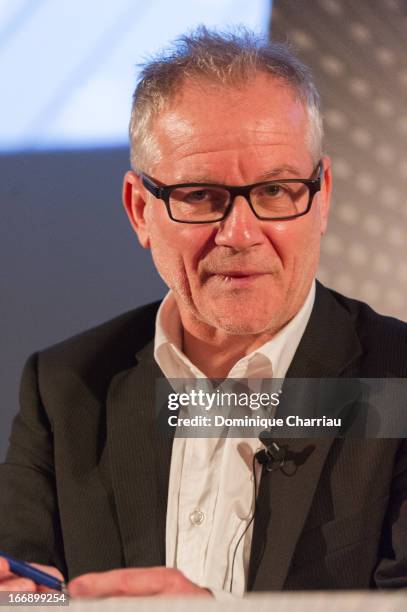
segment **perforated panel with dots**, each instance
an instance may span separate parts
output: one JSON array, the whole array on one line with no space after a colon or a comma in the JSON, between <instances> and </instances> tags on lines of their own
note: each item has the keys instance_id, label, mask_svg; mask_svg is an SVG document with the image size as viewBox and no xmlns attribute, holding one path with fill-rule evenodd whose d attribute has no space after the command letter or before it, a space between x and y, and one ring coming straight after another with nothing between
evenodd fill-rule
<instances>
[{"instance_id":1,"label":"perforated panel with dots","mask_svg":"<svg viewBox=\"0 0 407 612\"><path fill-rule=\"evenodd\" d=\"M300 57L311 67L322 99L325 125L325 149L333 160L334 191L329 228L322 242L321 262L318 277L329 286L368 302L379 312L407 319L407 2L403 0L372 0L366 3L350 0L273 0L272 39L292 42Z\"/></svg>"}]
</instances>

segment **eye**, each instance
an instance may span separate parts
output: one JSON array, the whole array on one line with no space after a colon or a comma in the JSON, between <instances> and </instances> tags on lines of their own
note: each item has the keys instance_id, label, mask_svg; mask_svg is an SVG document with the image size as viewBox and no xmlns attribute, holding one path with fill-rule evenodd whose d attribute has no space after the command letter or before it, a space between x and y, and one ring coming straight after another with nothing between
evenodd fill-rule
<instances>
[{"instance_id":1,"label":"eye","mask_svg":"<svg viewBox=\"0 0 407 612\"><path fill-rule=\"evenodd\" d=\"M198 202L203 201L210 199L212 200L214 196L210 191L205 189L200 189L202 190L197 190L189 192L186 199L189 201L194 201Z\"/></svg>"},{"instance_id":2,"label":"eye","mask_svg":"<svg viewBox=\"0 0 407 612\"><path fill-rule=\"evenodd\" d=\"M263 186L263 190L264 196L271 197L275 197L283 195L284 191L284 190L282 186L278 184L271 184Z\"/></svg>"},{"instance_id":3,"label":"eye","mask_svg":"<svg viewBox=\"0 0 407 612\"><path fill-rule=\"evenodd\" d=\"M184 189L181 198L184 203L191 204L206 204L212 206L219 206L224 205L228 198L228 193L223 191L223 190L211 188L193 188L189 189Z\"/></svg>"}]
</instances>

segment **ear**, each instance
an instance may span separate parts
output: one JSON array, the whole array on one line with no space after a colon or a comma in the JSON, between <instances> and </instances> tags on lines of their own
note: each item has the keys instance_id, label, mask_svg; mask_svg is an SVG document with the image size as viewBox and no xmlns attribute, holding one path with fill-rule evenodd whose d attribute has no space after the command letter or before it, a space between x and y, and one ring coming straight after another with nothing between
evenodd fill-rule
<instances>
[{"instance_id":1,"label":"ear","mask_svg":"<svg viewBox=\"0 0 407 612\"><path fill-rule=\"evenodd\" d=\"M330 208L330 204L332 187L332 183L331 162L330 157L326 156L322 156L323 169L322 182L319 201L320 205L321 233L322 236L326 231L327 227Z\"/></svg>"},{"instance_id":2,"label":"ear","mask_svg":"<svg viewBox=\"0 0 407 612\"><path fill-rule=\"evenodd\" d=\"M138 237L140 244L145 248L150 248L150 243L149 234L145 217L146 207L146 191L139 176L134 171L127 171L123 180L122 201L131 224Z\"/></svg>"}]
</instances>

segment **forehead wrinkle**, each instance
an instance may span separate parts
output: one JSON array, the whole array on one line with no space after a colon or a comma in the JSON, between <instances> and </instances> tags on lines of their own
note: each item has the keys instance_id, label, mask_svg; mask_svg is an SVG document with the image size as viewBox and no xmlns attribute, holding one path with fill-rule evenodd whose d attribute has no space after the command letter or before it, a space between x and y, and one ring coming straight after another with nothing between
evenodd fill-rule
<instances>
[{"instance_id":1,"label":"forehead wrinkle","mask_svg":"<svg viewBox=\"0 0 407 612\"><path fill-rule=\"evenodd\" d=\"M287 143L278 141L277 142L257 143L245 143L243 147L240 145L205 148L200 147L199 150L186 151L185 153L180 153L183 145L179 145L167 153L166 158L168 160L175 154L174 162L178 165L188 160L198 159L202 156L216 156L235 151L237 153L235 162L240 166L245 161L241 159L241 151L251 151L251 158L254 156L262 157L264 155L264 148L276 150L287 146ZM208 168L209 174L213 168L217 168L219 161L208 158L202 161L201 167ZM292 171L293 166L287 164L281 165L283 170ZM206 170L202 171L198 171L198 176L202 177L208 177ZM186 143L185 148L191 147L195 143ZM159 160L154 166L159 171ZM195 172L192 177L197 176ZM274 171L273 167L270 172Z\"/></svg>"},{"instance_id":2,"label":"forehead wrinkle","mask_svg":"<svg viewBox=\"0 0 407 612\"><path fill-rule=\"evenodd\" d=\"M216 125L210 129L208 123L203 122L199 124L189 118L183 117L181 113L172 112L170 116L164 114L155 121L153 128L155 139L159 145L164 146L168 151L170 155L180 152L182 158L194 151L196 139L200 141L200 152L205 153L215 152L212 146L213 140L218 141L221 136L221 146L223 150L229 150L239 147L241 148L272 143L275 138L287 137L297 133L299 137L303 137L303 127L306 120L304 111L301 107L291 112L291 120L286 122L287 128L281 125L280 117L273 117L272 113L269 117L256 119L256 125L250 127L244 124L239 126L237 130L232 126L228 129L228 120L230 116L219 113L216 118ZM187 150L184 156L183 149ZM252 140L248 145L247 140ZM208 142L206 148L204 142Z\"/></svg>"},{"instance_id":3,"label":"forehead wrinkle","mask_svg":"<svg viewBox=\"0 0 407 612\"><path fill-rule=\"evenodd\" d=\"M168 155L179 154L176 161L181 161L193 155L217 153L229 151L254 148L258 146L274 146L280 144L274 140L283 138L292 133L288 130L278 130L274 129L265 130L246 130L240 135L236 132L232 134L224 133L224 142L215 148L212 143L215 138L219 138L219 131L203 135L198 133L192 139L189 135L185 135L185 140L177 138L172 139L168 134L163 139L168 146ZM247 142L248 136L255 134L259 136L258 140ZM195 139L198 135L200 139L200 144L199 149L193 150L196 146ZM209 141L207 146L205 146L205 140ZM158 137L157 142L161 141Z\"/></svg>"},{"instance_id":4,"label":"forehead wrinkle","mask_svg":"<svg viewBox=\"0 0 407 612\"><path fill-rule=\"evenodd\" d=\"M230 184L230 181L219 180L218 172L219 164L214 160L211 162L206 160L201 164L196 164L196 171L192 168L182 168L176 167L172 180L175 184L184 182L197 183ZM282 178L290 178L294 177L301 178L304 173L295 163L282 163L281 159L275 161L270 157L270 162L264 166L264 172L259 167L259 172L247 178L245 184L270 180L277 177ZM228 170L237 169L239 176L243 177L247 174L246 161L238 154L231 164L229 164ZM286 145L282 143L277 143L272 147L279 150ZM200 153L183 156L180 160L188 159L200 154ZM261 156L261 153L255 152L252 156ZM220 151L212 151L216 154ZM157 171L160 171L158 166Z\"/></svg>"}]
</instances>

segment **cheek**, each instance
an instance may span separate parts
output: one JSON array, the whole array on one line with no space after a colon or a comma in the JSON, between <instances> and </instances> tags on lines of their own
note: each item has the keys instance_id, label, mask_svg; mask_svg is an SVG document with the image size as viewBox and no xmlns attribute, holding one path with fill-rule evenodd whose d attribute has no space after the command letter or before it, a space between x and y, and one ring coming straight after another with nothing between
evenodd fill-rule
<instances>
[{"instance_id":1,"label":"cheek","mask_svg":"<svg viewBox=\"0 0 407 612\"><path fill-rule=\"evenodd\" d=\"M268 237L281 262L282 266L286 272L299 275L303 274L305 269L311 268L314 269L319 258L319 254L320 236L319 227L315 219L311 216L307 215L295 220L275 223L267 230Z\"/></svg>"},{"instance_id":2,"label":"cheek","mask_svg":"<svg viewBox=\"0 0 407 612\"><path fill-rule=\"evenodd\" d=\"M153 217L149 218L148 223L151 250L153 259L159 273L168 286L174 289L193 284L196 278L195 274L200 260L205 250L213 230L203 226L191 226L171 221L168 217L156 212Z\"/></svg>"},{"instance_id":3,"label":"cheek","mask_svg":"<svg viewBox=\"0 0 407 612\"><path fill-rule=\"evenodd\" d=\"M284 283L292 284L302 286L303 282L308 282L309 278L315 276L318 265L320 253L320 227L318 219L314 215L308 214L293 220L274 224L269 231L269 238L280 260L283 270Z\"/></svg>"},{"instance_id":4,"label":"cheek","mask_svg":"<svg viewBox=\"0 0 407 612\"><path fill-rule=\"evenodd\" d=\"M173 234L173 230L169 222L165 208L160 206L161 202L154 201L147 204L146 214L145 215L151 253L155 265L158 272L166 284L172 288L175 281L179 276L182 269L182 262L177 251L177 242Z\"/></svg>"},{"instance_id":5,"label":"cheek","mask_svg":"<svg viewBox=\"0 0 407 612\"><path fill-rule=\"evenodd\" d=\"M171 235L165 232L160 231L159 227L155 227L150 233L150 245L152 257L158 272L168 286L172 288L180 284L184 268L183 264L182 251L179 250L177 241L172 239Z\"/></svg>"}]
</instances>

